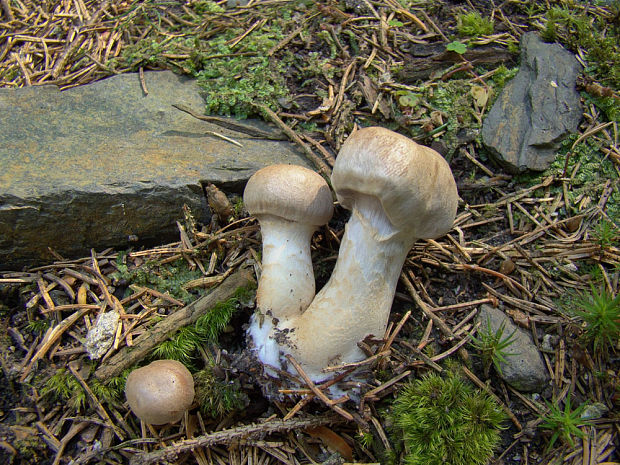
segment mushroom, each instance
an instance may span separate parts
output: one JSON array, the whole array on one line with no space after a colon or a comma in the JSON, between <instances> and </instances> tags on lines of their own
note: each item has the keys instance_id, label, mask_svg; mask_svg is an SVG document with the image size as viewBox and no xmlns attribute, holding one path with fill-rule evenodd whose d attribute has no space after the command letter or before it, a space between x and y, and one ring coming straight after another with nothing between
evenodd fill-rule
<instances>
[{"instance_id":1,"label":"mushroom","mask_svg":"<svg viewBox=\"0 0 620 465\"><path fill-rule=\"evenodd\" d=\"M435 238L444 234L451 229L456 214L458 198L456 184L448 164L441 155L429 148L419 145L401 134L379 127L369 127L355 132L345 141L336 160L331 180L340 204L353 211L342 239L336 266L330 279L302 315L277 323L271 330L271 337L278 342L281 352L289 353L298 361L309 376L316 381L328 377L322 370L330 365L361 361L365 356L357 344L368 336L383 337L401 268L415 240Z\"/></svg>"},{"instance_id":2,"label":"mushroom","mask_svg":"<svg viewBox=\"0 0 620 465\"><path fill-rule=\"evenodd\" d=\"M249 212L259 220L263 239L262 271L257 290L257 306L263 315L267 314L278 319L285 319L298 315L309 306L315 294L315 282L311 259L310 243L312 235L318 226L326 224L332 216L333 204L331 192L325 180L315 172L304 167L293 165L272 165L259 170L249 179L244 192L244 202Z\"/></svg>"},{"instance_id":3,"label":"mushroom","mask_svg":"<svg viewBox=\"0 0 620 465\"><path fill-rule=\"evenodd\" d=\"M191 374L183 364L175 360L156 360L150 364L132 371L127 378L125 390L126 397L131 409L138 418L147 423L157 425L176 422L181 419L185 412L192 404L194 397L194 382Z\"/></svg>"}]
</instances>

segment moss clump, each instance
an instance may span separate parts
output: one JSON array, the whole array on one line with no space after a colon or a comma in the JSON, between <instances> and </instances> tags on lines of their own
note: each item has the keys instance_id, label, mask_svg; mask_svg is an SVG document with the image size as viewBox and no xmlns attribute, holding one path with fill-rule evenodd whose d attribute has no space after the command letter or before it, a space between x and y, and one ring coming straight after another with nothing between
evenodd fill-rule
<instances>
[{"instance_id":1,"label":"moss clump","mask_svg":"<svg viewBox=\"0 0 620 465\"><path fill-rule=\"evenodd\" d=\"M196 297L183 287L187 282L201 277L202 273L198 269L191 270L184 259L180 259L168 264L162 265L155 262L148 262L136 268L131 269L125 264L123 255L119 254L116 263L117 271L111 275L116 282L122 282L127 285L132 284L153 287L163 293L167 293L173 297L186 303L190 302Z\"/></svg>"},{"instance_id":2,"label":"moss clump","mask_svg":"<svg viewBox=\"0 0 620 465\"><path fill-rule=\"evenodd\" d=\"M588 63L586 71L602 82L617 88L620 84L620 43L618 39L618 26L612 9L616 9L615 17L617 18L617 6L611 8L608 14L596 13L583 7L577 3L568 3L564 6L551 8L546 14L546 23L541 35L547 41L559 41L573 50L584 49Z\"/></svg>"},{"instance_id":3,"label":"moss clump","mask_svg":"<svg viewBox=\"0 0 620 465\"><path fill-rule=\"evenodd\" d=\"M574 133L563 141L559 150L559 154L545 175L562 176L566 166L566 177L572 177L569 193L570 205L576 205L581 204L585 207L599 199L608 180L617 180L618 176L612 160L605 156L601 149L601 143L591 137L573 146L579 135ZM618 225L620 221L620 192L615 188L606 205L607 212L611 220ZM578 210L575 210L569 214L576 214Z\"/></svg>"},{"instance_id":4,"label":"moss clump","mask_svg":"<svg viewBox=\"0 0 620 465\"><path fill-rule=\"evenodd\" d=\"M67 405L76 411L80 411L85 407L86 401L86 393L75 377L67 370L62 368L49 378L44 383L40 389L41 396L49 396L57 401L66 402Z\"/></svg>"},{"instance_id":5,"label":"moss clump","mask_svg":"<svg viewBox=\"0 0 620 465\"><path fill-rule=\"evenodd\" d=\"M476 11L457 16L457 30L459 35L463 37L476 37L482 35L489 35L493 33L494 25L493 21L483 17Z\"/></svg>"},{"instance_id":6,"label":"moss clump","mask_svg":"<svg viewBox=\"0 0 620 465\"><path fill-rule=\"evenodd\" d=\"M241 389L238 380L228 380L219 378L215 375L212 364L194 374L196 393L196 400L202 412L213 418L221 417L233 411L241 409L247 404L248 399Z\"/></svg>"},{"instance_id":7,"label":"moss clump","mask_svg":"<svg viewBox=\"0 0 620 465\"><path fill-rule=\"evenodd\" d=\"M232 29L213 38L194 53L191 62L192 71L204 92L207 113L230 114L240 117L246 117L257 113L255 104L264 104L275 110L278 106L278 99L285 98L289 94L284 77L286 66L283 62L268 57L266 53L283 38L278 26L272 23L257 30L245 38L239 47L234 47L235 38L245 31Z\"/></svg>"},{"instance_id":8,"label":"moss clump","mask_svg":"<svg viewBox=\"0 0 620 465\"><path fill-rule=\"evenodd\" d=\"M276 6L259 6L263 19L248 35L246 26L231 21L223 16L226 12L218 3L210 1L197 1L187 6L192 15L188 17L188 25L179 26L176 35L152 33L142 40L125 48L120 60L135 70L142 66L166 68L195 77L202 89L207 113L231 115L244 118L258 113L256 105L265 105L274 110L278 109L278 101L290 97L286 79L291 62L291 55L271 56L268 52L286 36L283 30L288 30L287 24L294 22L293 15L308 7L302 2L292 2ZM147 4L135 10L125 21L152 25L154 30L158 32L159 10ZM179 55L188 57L183 62L170 58ZM200 16L201 24L191 25ZM107 63L113 67L115 63Z\"/></svg>"},{"instance_id":9,"label":"moss clump","mask_svg":"<svg viewBox=\"0 0 620 465\"><path fill-rule=\"evenodd\" d=\"M438 465L447 463L453 465L481 465L487 463L500 441L500 431L505 415L495 401L485 393L475 389L453 372L443 377L436 374L431 374L410 383L403 389L393 404L391 416L396 432L402 439L404 447L404 463L410 465Z\"/></svg>"}]
</instances>

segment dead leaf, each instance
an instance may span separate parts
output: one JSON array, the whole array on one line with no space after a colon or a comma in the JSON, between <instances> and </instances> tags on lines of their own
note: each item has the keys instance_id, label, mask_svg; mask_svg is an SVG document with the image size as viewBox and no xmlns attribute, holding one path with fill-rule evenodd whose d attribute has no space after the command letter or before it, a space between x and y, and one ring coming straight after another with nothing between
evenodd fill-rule
<instances>
[{"instance_id":1,"label":"dead leaf","mask_svg":"<svg viewBox=\"0 0 620 465\"><path fill-rule=\"evenodd\" d=\"M515 265L513 261L509 259L506 259L501 262L499 269L499 272L505 275L507 275L513 272L515 268Z\"/></svg>"},{"instance_id":2,"label":"dead leaf","mask_svg":"<svg viewBox=\"0 0 620 465\"><path fill-rule=\"evenodd\" d=\"M77 303L81 305L83 305L87 303L87 293L88 287L87 283L82 283L78 290L77 297Z\"/></svg>"},{"instance_id":3,"label":"dead leaf","mask_svg":"<svg viewBox=\"0 0 620 465\"><path fill-rule=\"evenodd\" d=\"M307 433L311 436L319 439L329 448L337 452L347 461L351 462L353 459L353 454L352 449L342 437L327 427L323 426L314 427L306 429Z\"/></svg>"},{"instance_id":4,"label":"dead leaf","mask_svg":"<svg viewBox=\"0 0 620 465\"><path fill-rule=\"evenodd\" d=\"M214 185L210 183L205 188L205 189L209 206L212 210L222 222L228 222L234 215L234 209L230 201L225 194Z\"/></svg>"},{"instance_id":5,"label":"dead leaf","mask_svg":"<svg viewBox=\"0 0 620 465\"><path fill-rule=\"evenodd\" d=\"M525 313L519 310L511 309L507 309L506 312L514 321L517 325L528 330L530 325L530 321L529 316Z\"/></svg>"},{"instance_id":6,"label":"dead leaf","mask_svg":"<svg viewBox=\"0 0 620 465\"><path fill-rule=\"evenodd\" d=\"M487 104L489 96L488 90L481 86L473 86L471 89L471 94L477 107L482 108Z\"/></svg>"}]
</instances>

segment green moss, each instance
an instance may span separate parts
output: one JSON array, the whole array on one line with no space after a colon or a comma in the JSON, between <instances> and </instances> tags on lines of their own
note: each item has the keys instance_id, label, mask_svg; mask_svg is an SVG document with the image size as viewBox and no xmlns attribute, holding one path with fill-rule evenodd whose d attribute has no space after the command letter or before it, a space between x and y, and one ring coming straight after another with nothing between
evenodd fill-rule
<instances>
[{"instance_id":1,"label":"green moss","mask_svg":"<svg viewBox=\"0 0 620 465\"><path fill-rule=\"evenodd\" d=\"M12 444L18 452L18 456L21 461L15 463L45 463L48 459L49 449L38 434L32 434L23 439L16 439Z\"/></svg>"},{"instance_id":2,"label":"green moss","mask_svg":"<svg viewBox=\"0 0 620 465\"><path fill-rule=\"evenodd\" d=\"M541 35L547 41L559 41L572 50L583 49L587 58L587 72L602 82L617 88L620 86L620 41L618 35L618 26L614 19L613 13L608 15L596 14L591 10L584 8L577 4L566 3L561 7L552 7L546 14L546 23Z\"/></svg>"},{"instance_id":3,"label":"green moss","mask_svg":"<svg viewBox=\"0 0 620 465\"><path fill-rule=\"evenodd\" d=\"M147 262L139 267L130 269L124 261L123 254L119 254L116 263L117 271L110 276L116 281L124 281L128 284L135 284L141 286L153 287L163 293L167 293L177 299L188 303L194 299L195 295L186 290L183 286L190 281L202 277L202 273L197 269L190 269L185 259L179 259L174 262L161 265L157 262ZM204 292L201 289L198 293Z\"/></svg>"},{"instance_id":4,"label":"green moss","mask_svg":"<svg viewBox=\"0 0 620 465\"><path fill-rule=\"evenodd\" d=\"M595 138L588 138L577 144L573 149L572 146L579 136L578 134L572 134L563 141L558 155L548 171L542 176L554 175L558 177L562 175L567 165L566 177L574 176L571 181L571 188L568 192L570 204L575 206L576 200L587 196L591 198L593 202L600 197L608 180L618 180L618 175L611 160L602 153L600 144ZM620 192L615 188L606 205L607 212L612 221L617 224L620 220ZM569 214L579 213L575 207ZM566 165L566 157L570 158ZM532 180L537 183L537 178Z\"/></svg>"},{"instance_id":5,"label":"green moss","mask_svg":"<svg viewBox=\"0 0 620 465\"><path fill-rule=\"evenodd\" d=\"M183 327L167 340L157 346L153 352L155 358L177 360L190 367L197 354L199 348L210 343L216 342L220 334L229 322L232 316L241 303L248 302L253 296L253 287L238 288L232 298L217 304L210 310L199 318L194 325Z\"/></svg>"},{"instance_id":6,"label":"green moss","mask_svg":"<svg viewBox=\"0 0 620 465\"><path fill-rule=\"evenodd\" d=\"M519 67L508 68L502 64L496 70L491 79L494 85L493 86L495 95L497 95L501 89L505 86L505 84L517 74Z\"/></svg>"},{"instance_id":7,"label":"green moss","mask_svg":"<svg viewBox=\"0 0 620 465\"><path fill-rule=\"evenodd\" d=\"M68 370L61 368L56 373L46 380L40 389L41 396L48 396L57 401L63 402L76 411L81 411L85 407L86 401L86 393L78 381Z\"/></svg>"},{"instance_id":8,"label":"green moss","mask_svg":"<svg viewBox=\"0 0 620 465\"><path fill-rule=\"evenodd\" d=\"M506 416L496 402L485 393L475 389L456 374L452 372L443 377L433 373L409 383L400 393L394 402L391 417L394 424L396 435L402 439L404 450L403 463L410 465L438 465L447 463L453 465L481 465L486 464L501 440L499 433Z\"/></svg>"},{"instance_id":9,"label":"green moss","mask_svg":"<svg viewBox=\"0 0 620 465\"><path fill-rule=\"evenodd\" d=\"M477 11L473 11L457 16L457 30L459 35L463 37L476 37L482 35L489 35L493 34L494 24L492 20L482 17Z\"/></svg>"},{"instance_id":10,"label":"green moss","mask_svg":"<svg viewBox=\"0 0 620 465\"><path fill-rule=\"evenodd\" d=\"M277 24L270 23L245 37L238 47L234 47L236 37L240 36L244 31L240 29L230 29L216 36L206 43L201 43L199 48L195 49L190 64L190 68L204 92L207 113L230 114L240 117L246 117L257 113L255 105L264 104L273 109L278 109L278 99L289 96L284 77L286 64L274 58L268 57L267 52L281 40L283 36Z\"/></svg>"},{"instance_id":11,"label":"green moss","mask_svg":"<svg viewBox=\"0 0 620 465\"><path fill-rule=\"evenodd\" d=\"M193 3L193 8L194 12L198 14L213 13L221 13L226 12L224 8L216 3L217 2L211 1L200 0Z\"/></svg>"},{"instance_id":12,"label":"green moss","mask_svg":"<svg viewBox=\"0 0 620 465\"><path fill-rule=\"evenodd\" d=\"M261 15L267 20L246 35L247 26L231 27L232 21L222 18L224 11L218 3L210 1L191 2L188 6L194 17L201 17L201 26L177 25L178 33L174 36L159 31L170 27L160 28L160 10L148 2L123 16L124 21L152 25L154 32L137 43L124 48L121 60L135 70L144 66L153 66L173 69L177 72L188 74L196 78L203 91L205 102L205 109L208 114L221 114L247 117L258 113L256 106L262 104L276 110L280 99L288 99L287 74L296 57L292 54L281 50L277 56L269 56L268 52L290 32L290 25L294 14L313 7L312 2L295 1L277 5L257 5ZM189 55L183 63L168 56ZM334 40L326 36L325 40Z\"/></svg>"},{"instance_id":13,"label":"green moss","mask_svg":"<svg viewBox=\"0 0 620 465\"><path fill-rule=\"evenodd\" d=\"M196 394L196 400L202 412L213 418L221 417L233 411L241 409L248 403L248 399L241 389L238 380L234 380L228 381L224 379L220 379L214 374L213 365L199 371L194 374Z\"/></svg>"},{"instance_id":14,"label":"green moss","mask_svg":"<svg viewBox=\"0 0 620 465\"><path fill-rule=\"evenodd\" d=\"M26 326L26 330L34 335L41 335L45 333L50 326L51 322L49 319L34 319L29 321L29 322Z\"/></svg>"}]
</instances>

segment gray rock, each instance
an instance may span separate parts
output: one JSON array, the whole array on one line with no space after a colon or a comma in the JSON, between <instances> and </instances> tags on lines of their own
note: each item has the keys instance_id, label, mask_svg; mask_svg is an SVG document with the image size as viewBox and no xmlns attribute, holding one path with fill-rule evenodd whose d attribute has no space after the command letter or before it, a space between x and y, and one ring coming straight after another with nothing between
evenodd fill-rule
<instances>
[{"instance_id":1,"label":"gray rock","mask_svg":"<svg viewBox=\"0 0 620 465\"><path fill-rule=\"evenodd\" d=\"M98 359L104 356L112 346L114 341L118 323L120 318L119 312L111 311L99 315L95 325L88 331L84 345L91 359Z\"/></svg>"},{"instance_id":2,"label":"gray rock","mask_svg":"<svg viewBox=\"0 0 620 465\"><path fill-rule=\"evenodd\" d=\"M597 403L590 404L585 407L580 416L581 420L596 420L601 418L609 412L609 408L604 404L599 402L595 402Z\"/></svg>"},{"instance_id":3,"label":"gray rock","mask_svg":"<svg viewBox=\"0 0 620 465\"><path fill-rule=\"evenodd\" d=\"M505 381L517 390L529 392L542 390L548 381L548 375L544 365L542 357L529 334L516 326L504 312L488 305L482 305L477 316L477 320L480 324L480 331L485 331L488 323L492 333L496 333L503 323L504 325L503 335L506 337L514 333L512 337L513 343L504 351L514 354L506 357L506 362L500 362L501 373L497 374Z\"/></svg>"},{"instance_id":4,"label":"gray rock","mask_svg":"<svg viewBox=\"0 0 620 465\"><path fill-rule=\"evenodd\" d=\"M51 261L48 246L67 258L82 256L92 248L125 247L137 238L141 243L161 244L179 237L175 222L181 216L184 203L201 219L207 212L202 185L213 183L224 189L240 191L249 177L261 167L275 163L308 164L302 154L289 142L253 138L197 119L171 106L180 103L202 114L204 104L197 83L167 71L144 73L148 96L143 92L137 74L119 75L88 85L60 91L54 86L0 89L0 248L0 269L15 269ZM212 131L234 139L242 144L242 148L206 132ZM264 130L273 131L265 123L244 121Z\"/></svg>"},{"instance_id":5,"label":"gray rock","mask_svg":"<svg viewBox=\"0 0 620 465\"><path fill-rule=\"evenodd\" d=\"M579 95L575 88L577 75L581 72L582 67L573 55L558 44L547 44L541 41L535 33L527 33L522 36L521 45L522 49L520 70L502 91L483 122L482 132L483 142L497 158L498 162L511 172L521 172L527 169L542 171L549 167L555 156L560 143L567 134L576 130L582 115Z\"/></svg>"}]
</instances>

